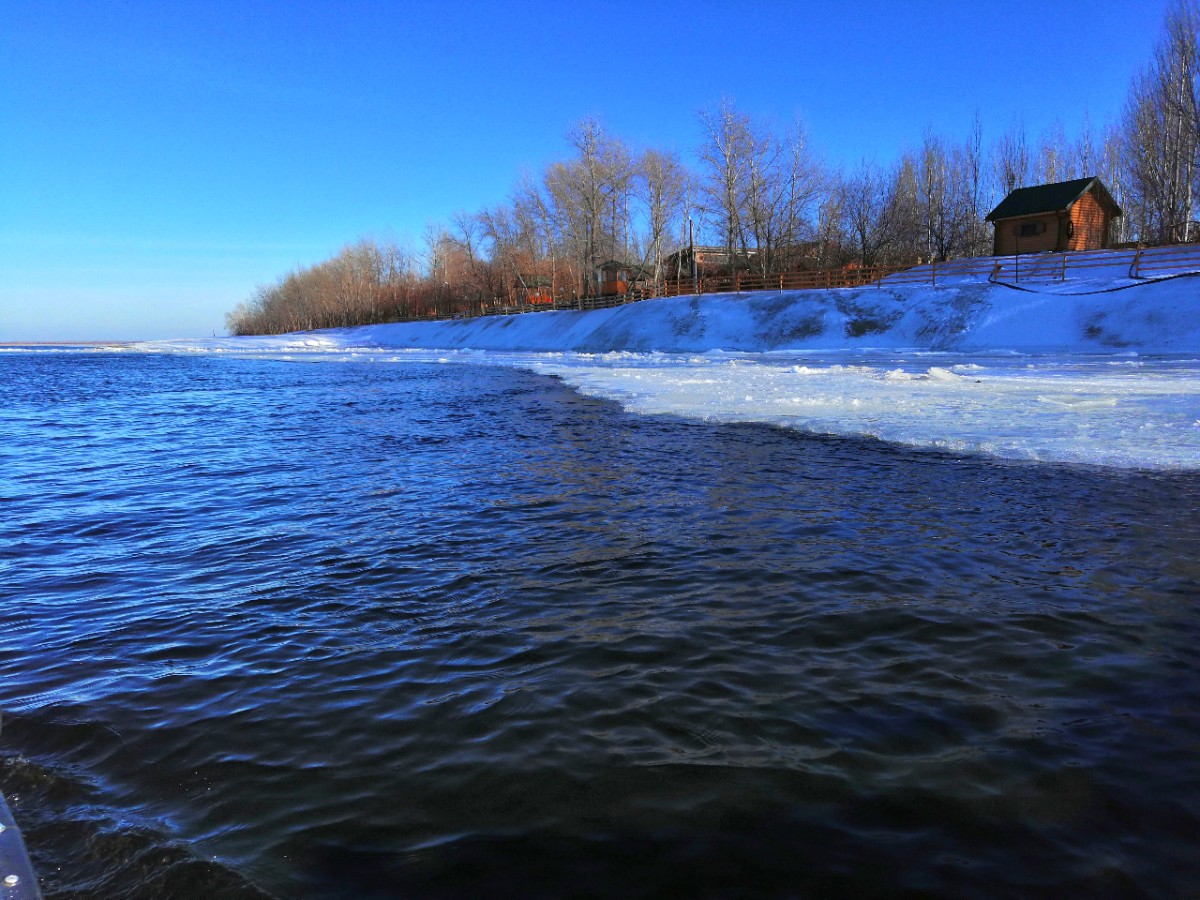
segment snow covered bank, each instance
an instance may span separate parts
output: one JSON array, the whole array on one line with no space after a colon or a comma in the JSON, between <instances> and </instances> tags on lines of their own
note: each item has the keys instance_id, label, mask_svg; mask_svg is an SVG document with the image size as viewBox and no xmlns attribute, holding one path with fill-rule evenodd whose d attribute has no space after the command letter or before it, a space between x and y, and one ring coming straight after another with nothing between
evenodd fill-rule
<instances>
[{"instance_id":1,"label":"snow covered bank","mask_svg":"<svg viewBox=\"0 0 1200 900\"><path fill-rule=\"evenodd\" d=\"M555 376L585 393L618 401L628 410L727 422L762 422L813 433L866 436L900 444L1021 459L1169 470L1200 470L1200 277L1179 277L1148 283L1117 277L1037 286L1034 292L977 282L934 287L901 286L656 300L588 313L552 312L451 322L401 324L271 337L162 342L140 346L146 350L385 362L455 362L515 366Z\"/></svg>"},{"instance_id":2,"label":"snow covered bank","mask_svg":"<svg viewBox=\"0 0 1200 900\"><path fill-rule=\"evenodd\" d=\"M282 346L339 346L516 351L667 352L814 350L873 348L946 351L984 351L1109 353L1122 350L1149 353L1200 351L1200 276L1182 276L1154 282L1137 282L1124 278L1038 285L1028 290L976 281L935 287L903 285L817 291L771 292L662 299L588 312L546 312L442 322L392 324L266 340ZM221 345L234 350L245 343L232 341Z\"/></svg>"},{"instance_id":3,"label":"snow covered bank","mask_svg":"<svg viewBox=\"0 0 1200 900\"><path fill-rule=\"evenodd\" d=\"M947 351L1088 352L1188 352L1200 349L1200 279L1184 278L1117 289L1112 284L1088 285L1101 293L1074 295L1055 292L1032 292L984 283L933 287L909 286L679 298L650 301L589 314L563 313L442 324L430 327L397 326L365 330L360 336L369 344L475 349L669 352L807 350L878 348Z\"/></svg>"}]
</instances>

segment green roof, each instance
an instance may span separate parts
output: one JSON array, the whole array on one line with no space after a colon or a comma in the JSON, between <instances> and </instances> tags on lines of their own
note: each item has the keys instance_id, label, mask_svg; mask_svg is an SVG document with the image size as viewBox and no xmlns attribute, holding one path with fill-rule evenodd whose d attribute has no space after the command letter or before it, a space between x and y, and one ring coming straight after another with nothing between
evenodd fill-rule
<instances>
[{"instance_id":1,"label":"green roof","mask_svg":"<svg viewBox=\"0 0 1200 900\"><path fill-rule=\"evenodd\" d=\"M1092 188L1096 188L1098 200L1112 207L1115 215L1120 216L1122 212L1098 178L1091 177L1013 190L986 218L987 221L1056 212L1065 210Z\"/></svg>"}]
</instances>

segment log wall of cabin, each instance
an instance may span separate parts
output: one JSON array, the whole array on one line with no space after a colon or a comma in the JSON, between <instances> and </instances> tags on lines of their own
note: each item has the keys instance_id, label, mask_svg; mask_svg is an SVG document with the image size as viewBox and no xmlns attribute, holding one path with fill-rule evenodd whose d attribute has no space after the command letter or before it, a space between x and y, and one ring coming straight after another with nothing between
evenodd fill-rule
<instances>
[{"instance_id":1,"label":"log wall of cabin","mask_svg":"<svg viewBox=\"0 0 1200 900\"><path fill-rule=\"evenodd\" d=\"M1091 191L1085 194L1070 208L1070 220L1073 227L1071 236L1065 250L1080 250L1101 249L1107 247L1110 218L1106 210Z\"/></svg>"},{"instance_id":2,"label":"log wall of cabin","mask_svg":"<svg viewBox=\"0 0 1200 900\"><path fill-rule=\"evenodd\" d=\"M1058 248L1059 236L1059 218L1055 212L1002 220L996 223L994 246L994 255L1001 256L1038 252L1052 251ZM1044 223L1045 229L1042 233L1035 235L1019 236L1021 225L1039 222Z\"/></svg>"}]
</instances>

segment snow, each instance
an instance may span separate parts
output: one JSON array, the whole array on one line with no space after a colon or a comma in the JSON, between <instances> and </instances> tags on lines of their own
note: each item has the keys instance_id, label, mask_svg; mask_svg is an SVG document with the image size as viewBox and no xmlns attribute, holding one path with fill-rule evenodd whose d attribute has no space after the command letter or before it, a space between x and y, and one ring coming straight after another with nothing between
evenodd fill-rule
<instances>
[{"instance_id":1,"label":"snow","mask_svg":"<svg viewBox=\"0 0 1200 900\"><path fill-rule=\"evenodd\" d=\"M1150 281L1129 279L1127 265L1087 269L1088 278L1010 286L991 284L979 277L939 278L938 286L888 283L861 288L656 299L593 312L544 312L456 321L396 324L270 337L157 342L136 347L157 352L231 353L302 359L463 362L514 366L556 376L585 394L617 401L630 411L724 422L758 422L815 433L866 437L909 446L1024 460L1158 470L1200 470L1200 276L1169 277Z\"/></svg>"}]
</instances>

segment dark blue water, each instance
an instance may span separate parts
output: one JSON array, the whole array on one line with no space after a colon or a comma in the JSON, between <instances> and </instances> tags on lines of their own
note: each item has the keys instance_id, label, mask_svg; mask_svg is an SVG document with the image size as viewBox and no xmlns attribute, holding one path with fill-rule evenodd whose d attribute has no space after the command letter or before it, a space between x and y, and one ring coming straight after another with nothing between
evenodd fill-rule
<instances>
[{"instance_id":1,"label":"dark blue water","mask_svg":"<svg viewBox=\"0 0 1200 900\"><path fill-rule=\"evenodd\" d=\"M1002 463L773 430L629 415L541 376L486 366L273 361L118 354L6 354L0 361L0 779L51 898L590 896L1186 896L1200 892L1200 477Z\"/></svg>"}]
</instances>

